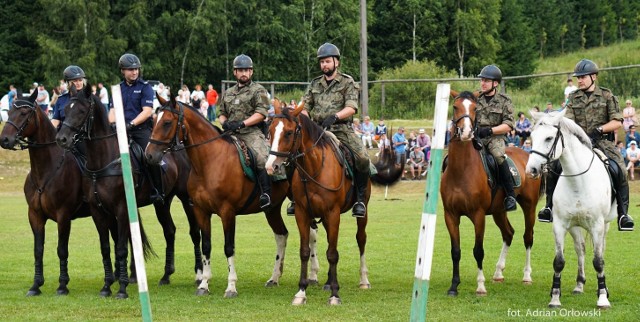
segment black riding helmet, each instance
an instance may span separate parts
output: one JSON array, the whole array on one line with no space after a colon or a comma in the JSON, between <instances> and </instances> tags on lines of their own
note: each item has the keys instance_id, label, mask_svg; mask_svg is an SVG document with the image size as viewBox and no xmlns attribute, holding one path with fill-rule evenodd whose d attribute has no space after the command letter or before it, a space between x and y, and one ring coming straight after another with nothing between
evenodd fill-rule
<instances>
[{"instance_id":1,"label":"black riding helmet","mask_svg":"<svg viewBox=\"0 0 640 322\"><path fill-rule=\"evenodd\" d=\"M253 63L252 59L248 56L243 54L236 56L233 62L233 68L236 69L253 69Z\"/></svg>"},{"instance_id":2,"label":"black riding helmet","mask_svg":"<svg viewBox=\"0 0 640 322\"><path fill-rule=\"evenodd\" d=\"M71 66L66 67L64 71L63 72L63 77L64 81L69 81L77 79L86 78L84 71L78 66L74 65L69 65Z\"/></svg>"},{"instance_id":3,"label":"black riding helmet","mask_svg":"<svg viewBox=\"0 0 640 322\"><path fill-rule=\"evenodd\" d=\"M336 46L332 44L327 42L320 46L317 51L317 58L319 59L329 57L335 57L339 59L341 55L339 50Z\"/></svg>"},{"instance_id":4,"label":"black riding helmet","mask_svg":"<svg viewBox=\"0 0 640 322\"><path fill-rule=\"evenodd\" d=\"M494 65L487 65L482 69L480 73L477 77L482 78L489 79L500 82L502 78L502 73L500 69L496 66Z\"/></svg>"},{"instance_id":5,"label":"black riding helmet","mask_svg":"<svg viewBox=\"0 0 640 322\"><path fill-rule=\"evenodd\" d=\"M599 70L597 65L592 61L588 59L582 59L575 65L573 76L582 76L586 75L597 74Z\"/></svg>"},{"instance_id":6,"label":"black riding helmet","mask_svg":"<svg viewBox=\"0 0 640 322\"><path fill-rule=\"evenodd\" d=\"M134 69L138 68L138 69L142 67L141 63L139 59L136 55L127 53L126 53L120 57L118 64L120 69Z\"/></svg>"}]
</instances>

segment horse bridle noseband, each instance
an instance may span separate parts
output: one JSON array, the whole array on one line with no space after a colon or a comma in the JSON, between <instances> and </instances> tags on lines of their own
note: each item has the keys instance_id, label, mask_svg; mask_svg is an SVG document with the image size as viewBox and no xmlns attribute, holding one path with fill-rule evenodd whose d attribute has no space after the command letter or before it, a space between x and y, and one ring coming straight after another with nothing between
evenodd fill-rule
<instances>
[{"instance_id":1,"label":"horse bridle noseband","mask_svg":"<svg viewBox=\"0 0 640 322\"><path fill-rule=\"evenodd\" d=\"M302 140L298 140L301 135L301 126L297 117L292 117L289 115L282 113L279 114L275 114L272 119L282 118L280 119L287 119L287 120L291 118L296 125L296 129L295 129L292 147L289 151L285 152L274 151L270 149L269 154L274 155L278 157L282 157L286 158L285 165L295 161L298 158L304 156L305 152L300 153L296 153ZM313 148L319 141L318 139L312 147Z\"/></svg>"},{"instance_id":2,"label":"horse bridle noseband","mask_svg":"<svg viewBox=\"0 0 640 322\"><path fill-rule=\"evenodd\" d=\"M563 150L565 149L564 137L558 125L553 125L554 128L556 128L557 132L552 145L548 153L546 154L532 149L530 153L538 155L544 158L546 161L542 166L543 173L550 172L560 176L567 177L572 177L579 176L586 173L591 167L595 158L595 152L592 151L592 158L589 165L586 170L576 174L572 174L568 175L560 173L555 173L550 165L554 160L556 147L559 141Z\"/></svg>"},{"instance_id":3,"label":"horse bridle noseband","mask_svg":"<svg viewBox=\"0 0 640 322\"><path fill-rule=\"evenodd\" d=\"M16 125L13 121L7 119L6 123L12 126L17 129L16 136L16 141L20 148L22 150L33 147L35 148L42 147L56 143L56 141L47 142L43 143L33 142L22 136L22 132L25 130L28 125L31 118L35 116L36 110L35 111L36 105L29 101L25 100L17 100L12 103L14 109L29 108L29 114L24 122L20 126ZM18 150L17 148L11 147L10 150Z\"/></svg>"}]
</instances>

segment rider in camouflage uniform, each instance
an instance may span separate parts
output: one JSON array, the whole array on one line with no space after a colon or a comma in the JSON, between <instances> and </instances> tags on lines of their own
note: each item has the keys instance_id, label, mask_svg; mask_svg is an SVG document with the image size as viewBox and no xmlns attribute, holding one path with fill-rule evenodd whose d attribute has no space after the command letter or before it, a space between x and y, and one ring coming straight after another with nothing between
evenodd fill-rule
<instances>
[{"instance_id":1,"label":"rider in camouflage uniform","mask_svg":"<svg viewBox=\"0 0 640 322\"><path fill-rule=\"evenodd\" d=\"M263 86L251 81L253 73L253 62L249 56L242 54L235 58L233 62L234 74L238 83L225 91L219 102L219 120L225 132L232 132L252 150L256 163L257 177L262 193L260 197L260 207L264 209L271 205L271 183L265 168L269 150L264 134L259 125L266 119L269 106L268 93Z\"/></svg>"},{"instance_id":2,"label":"rider in camouflage uniform","mask_svg":"<svg viewBox=\"0 0 640 322\"><path fill-rule=\"evenodd\" d=\"M482 92L478 100L476 108L476 124L478 128L477 133L483 144L495 159L499 167L501 182L507 196L504 198L504 207L506 211L512 211L517 208L514 189L505 153L505 135L514 128L514 111L511 100L508 96L497 91L497 87L501 81L502 75L501 71L496 65L489 65L484 67L479 75Z\"/></svg>"},{"instance_id":3,"label":"rider in camouflage uniform","mask_svg":"<svg viewBox=\"0 0 640 322\"><path fill-rule=\"evenodd\" d=\"M617 179L616 195L618 216L618 226L620 231L632 231L634 226L633 219L628 215L629 195L629 189L626 174L626 165L620 153L616 148L613 142L613 133L621 127L623 118L620 112L617 99L609 89L603 88L594 83L597 79L598 67L592 60L582 59L575 67L573 76L578 78L579 89L569 94L565 117L574 120L591 138L594 146L603 151L609 159L617 163L619 175ZM543 222L552 222L552 196L561 168L558 161L547 175L547 205L539 213L539 220Z\"/></svg>"},{"instance_id":4,"label":"rider in camouflage uniform","mask_svg":"<svg viewBox=\"0 0 640 322\"><path fill-rule=\"evenodd\" d=\"M334 134L342 144L346 145L353 152L355 160L355 180L357 202L353 206L352 213L354 217L364 217L366 212L364 201L370 173L369 165L370 163L368 154L361 141L352 129L352 117L358 109L359 86L350 76L337 71L340 64L340 51L334 44L324 43L317 51L317 55L323 75L312 80L303 98L306 111L312 120Z\"/></svg>"}]
</instances>

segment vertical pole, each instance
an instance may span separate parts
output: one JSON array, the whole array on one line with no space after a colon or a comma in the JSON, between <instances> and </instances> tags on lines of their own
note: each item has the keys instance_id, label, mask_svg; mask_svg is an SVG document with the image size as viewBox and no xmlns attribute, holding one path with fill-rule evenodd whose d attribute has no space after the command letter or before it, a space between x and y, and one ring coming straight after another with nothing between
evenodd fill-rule
<instances>
[{"instance_id":1,"label":"vertical pole","mask_svg":"<svg viewBox=\"0 0 640 322\"><path fill-rule=\"evenodd\" d=\"M360 69L361 79L360 83L361 89L361 95L360 99L361 103L361 116L363 117L369 115L368 106L369 108L368 83L368 64L367 41L367 7L366 0L360 0Z\"/></svg>"},{"instance_id":2,"label":"vertical pole","mask_svg":"<svg viewBox=\"0 0 640 322\"><path fill-rule=\"evenodd\" d=\"M411 313L410 321L425 321L427 313L427 300L433 254L436 220L436 210L438 201L445 136L447 121L447 114L449 102L450 88L450 84L438 84L436 96L434 121L435 133L431 151L431 158L429 162L429 169L426 182L426 198L423 204L423 209L419 237L414 279L414 284L412 296Z\"/></svg>"},{"instance_id":3,"label":"vertical pole","mask_svg":"<svg viewBox=\"0 0 640 322\"><path fill-rule=\"evenodd\" d=\"M142 315L142 321L152 321L151 309L148 288L145 265L141 240L140 227L138 220L138 211L136 202L134 185L132 175L131 166L124 114L122 97L119 84L111 87L113 101L115 110L117 134L119 146L128 213L133 250L133 257L135 261Z\"/></svg>"}]
</instances>

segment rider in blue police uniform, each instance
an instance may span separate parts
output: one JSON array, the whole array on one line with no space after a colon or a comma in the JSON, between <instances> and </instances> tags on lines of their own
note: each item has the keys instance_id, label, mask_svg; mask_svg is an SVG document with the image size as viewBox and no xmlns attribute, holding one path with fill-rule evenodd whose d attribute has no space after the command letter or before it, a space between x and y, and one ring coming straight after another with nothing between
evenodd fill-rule
<instances>
[{"instance_id":1,"label":"rider in blue police uniform","mask_svg":"<svg viewBox=\"0 0 640 322\"><path fill-rule=\"evenodd\" d=\"M120 57L118 64L124 79L120 84L121 93L123 104L125 121L127 125L127 133L130 139L137 143L144 150L148 144L151 134L153 125L152 121L153 105L155 94L151 85L140 77L140 70L142 66L139 59L136 55L126 53ZM151 197L151 202L163 202L164 193L162 181L161 166L152 164L146 164L154 188ZM110 122L115 122L115 110L111 109L109 116Z\"/></svg>"},{"instance_id":2,"label":"rider in blue police uniform","mask_svg":"<svg viewBox=\"0 0 640 322\"><path fill-rule=\"evenodd\" d=\"M64 108L70 100L70 91L72 86L74 86L77 92L78 91L82 90L86 84L86 77L84 72L79 66L73 65L69 65L63 72L63 78L66 83L68 90L60 95L57 100L53 107L53 114L51 122L57 130L65 120Z\"/></svg>"}]
</instances>

